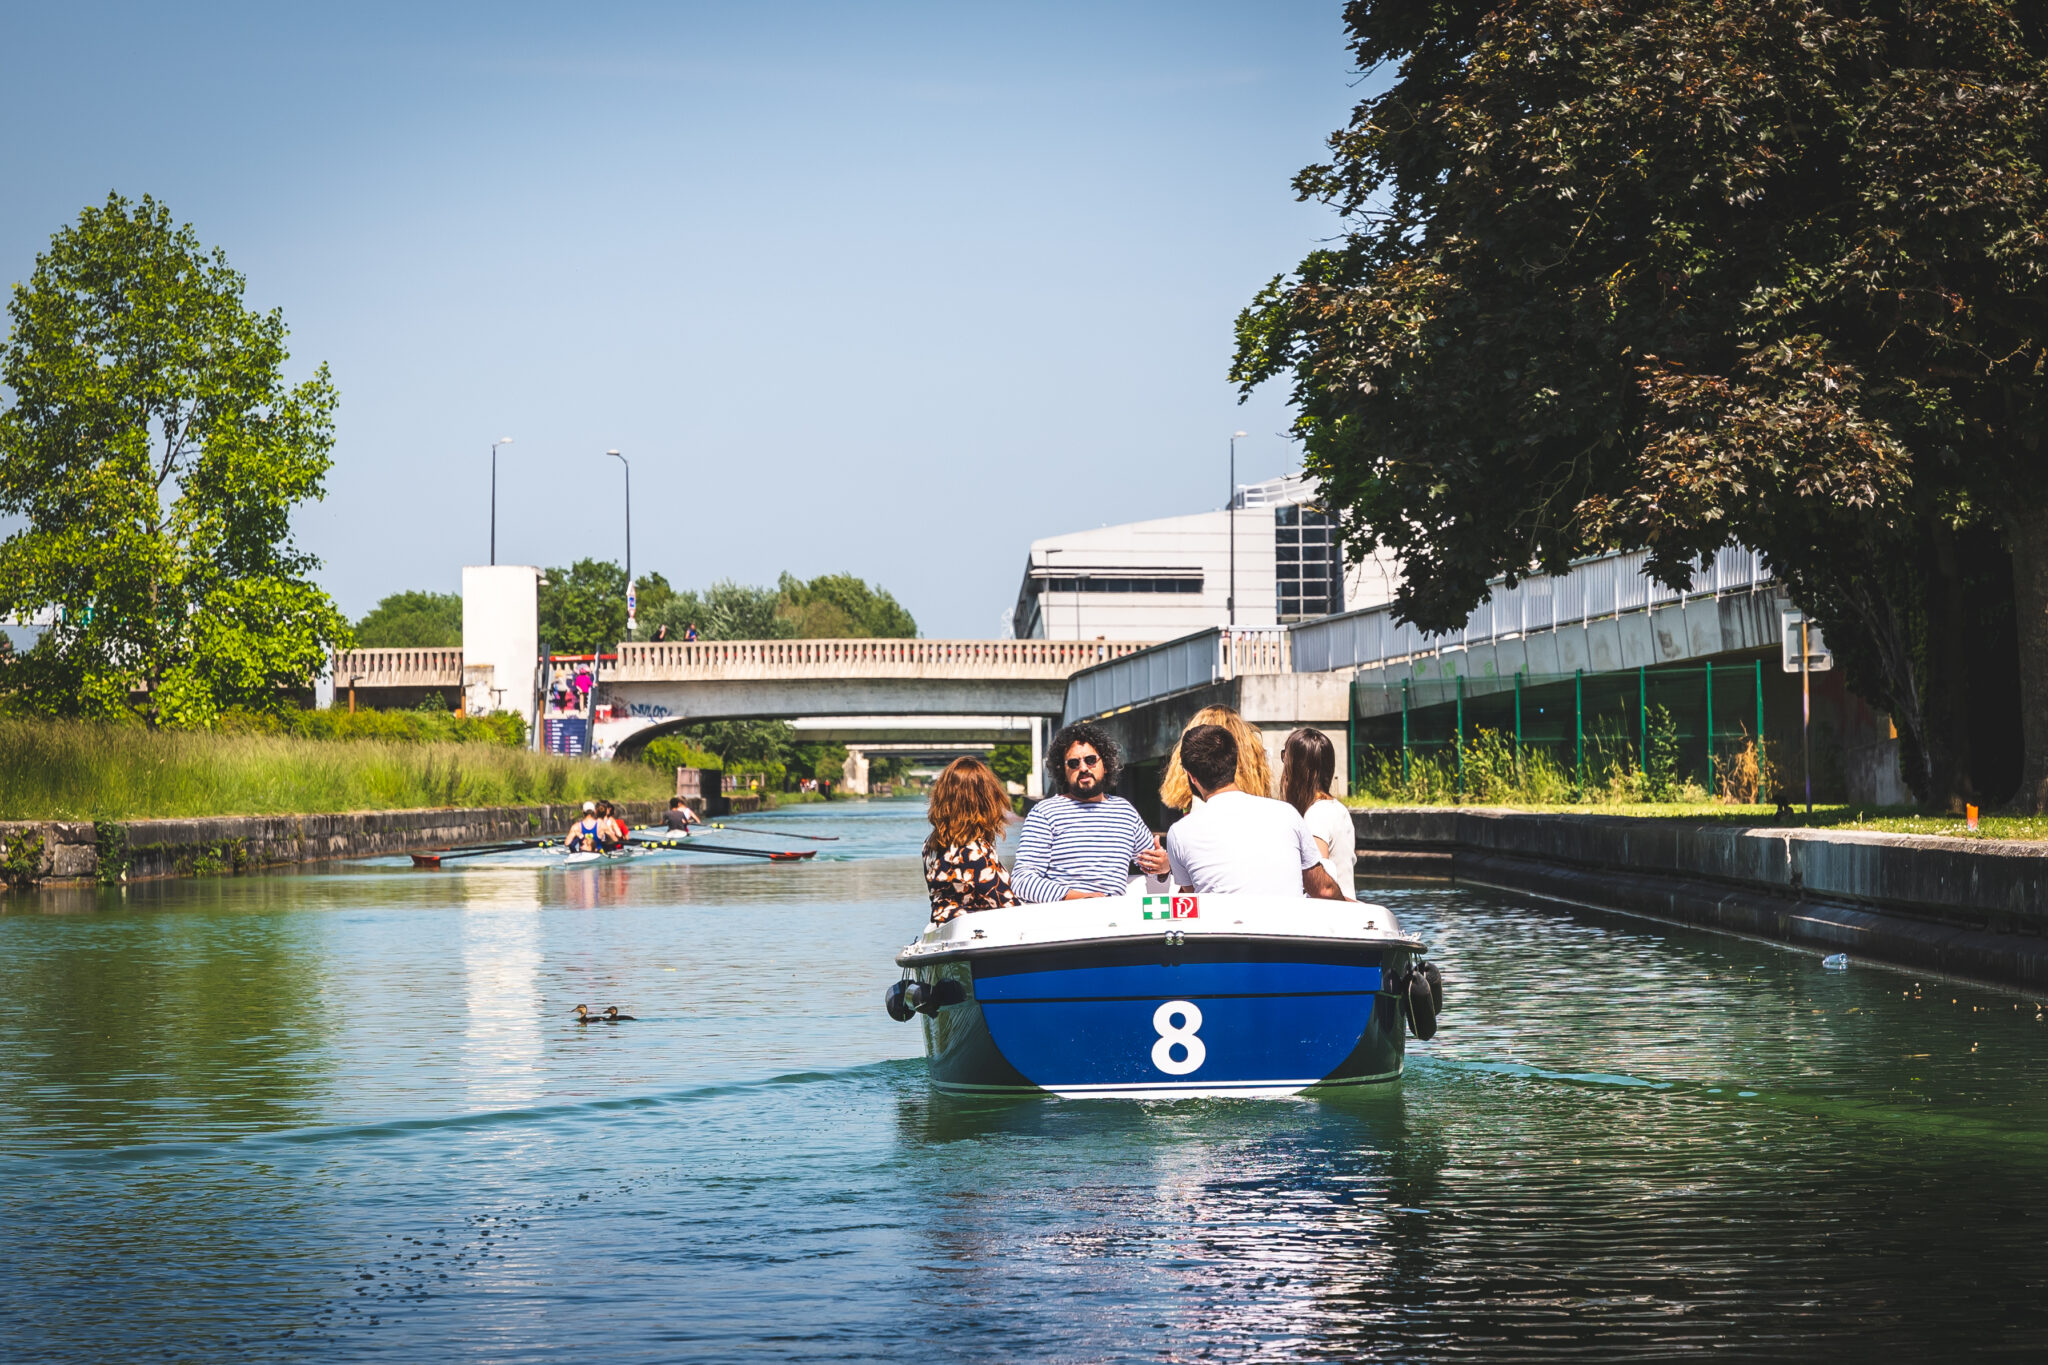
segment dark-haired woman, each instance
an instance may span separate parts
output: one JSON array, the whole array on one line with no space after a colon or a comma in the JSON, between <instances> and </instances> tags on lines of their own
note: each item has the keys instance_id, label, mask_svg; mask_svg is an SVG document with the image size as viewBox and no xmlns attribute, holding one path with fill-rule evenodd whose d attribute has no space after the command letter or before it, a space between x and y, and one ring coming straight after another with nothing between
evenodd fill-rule
<instances>
[{"instance_id":1,"label":"dark-haired woman","mask_svg":"<svg viewBox=\"0 0 2048 1365\"><path fill-rule=\"evenodd\" d=\"M1008 872L1000 862L996 847L1012 808L1003 785L983 761L965 756L950 763L930 788L928 813L933 828L923 848L932 923L945 923L966 912L1018 905Z\"/></svg>"},{"instance_id":2,"label":"dark-haired woman","mask_svg":"<svg viewBox=\"0 0 2048 1365\"><path fill-rule=\"evenodd\" d=\"M1284 746L1281 784L1282 798L1301 814L1322 856L1322 865L1348 899L1354 899L1355 831L1350 811L1329 792L1334 774L1334 746L1326 735L1312 727L1292 731Z\"/></svg>"}]
</instances>

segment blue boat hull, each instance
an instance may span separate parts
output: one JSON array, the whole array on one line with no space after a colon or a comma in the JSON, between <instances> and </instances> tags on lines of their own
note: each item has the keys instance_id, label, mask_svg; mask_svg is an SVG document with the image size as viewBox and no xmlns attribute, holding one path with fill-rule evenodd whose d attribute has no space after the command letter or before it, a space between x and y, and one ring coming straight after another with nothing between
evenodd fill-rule
<instances>
[{"instance_id":1,"label":"blue boat hull","mask_svg":"<svg viewBox=\"0 0 2048 1365\"><path fill-rule=\"evenodd\" d=\"M1290 940L1214 935L1178 944L1127 941L976 952L914 969L925 983L956 982L963 997L924 1020L931 1079L942 1089L977 1092L1045 1091L1072 1096L1280 1095L1317 1087L1379 1083L1400 1077L1406 1024L1395 986L1407 975L1411 950L1400 943Z\"/></svg>"}]
</instances>

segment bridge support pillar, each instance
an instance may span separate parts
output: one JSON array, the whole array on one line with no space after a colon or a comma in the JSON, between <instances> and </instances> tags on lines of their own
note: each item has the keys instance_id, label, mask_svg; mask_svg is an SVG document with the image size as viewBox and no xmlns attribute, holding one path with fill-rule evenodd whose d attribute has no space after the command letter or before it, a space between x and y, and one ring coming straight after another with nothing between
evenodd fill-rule
<instances>
[{"instance_id":1,"label":"bridge support pillar","mask_svg":"<svg viewBox=\"0 0 2048 1365\"><path fill-rule=\"evenodd\" d=\"M1044 772L1045 726L1049 723L1046 717L1032 717L1030 726L1031 744L1030 767L1025 784L1025 796L1034 800L1044 797Z\"/></svg>"},{"instance_id":2,"label":"bridge support pillar","mask_svg":"<svg viewBox=\"0 0 2048 1365\"><path fill-rule=\"evenodd\" d=\"M862 749L849 747L842 771L842 793L865 796L869 791L869 777L870 767L867 755Z\"/></svg>"}]
</instances>

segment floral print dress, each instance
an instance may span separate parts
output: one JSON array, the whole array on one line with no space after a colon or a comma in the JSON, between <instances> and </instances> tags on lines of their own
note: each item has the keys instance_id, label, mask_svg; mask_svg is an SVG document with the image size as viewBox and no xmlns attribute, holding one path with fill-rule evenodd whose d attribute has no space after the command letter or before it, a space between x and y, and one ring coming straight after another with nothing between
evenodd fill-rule
<instances>
[{"instance_id":1,"label":"floral print dress","mask_svg":"<svg viewBox=\"0 0 2048 1365\"><path fill-rule=\"evenodd\" d=\"M965 912L1019 905L1008 874L991 843L976 841L926 852L924 856L932 923L945 923Z\"/></svg>"}]
</instances>

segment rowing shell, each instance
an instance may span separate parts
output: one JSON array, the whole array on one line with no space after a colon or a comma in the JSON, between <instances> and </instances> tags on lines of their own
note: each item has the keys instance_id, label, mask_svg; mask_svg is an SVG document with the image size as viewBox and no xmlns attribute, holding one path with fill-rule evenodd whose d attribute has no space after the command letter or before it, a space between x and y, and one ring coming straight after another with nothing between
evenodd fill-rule
<instances>
[{"instance_id":1,"label":"rowing shell","mask_svg":"<svg viewBox=\"0 0 2048 1365\"><path fill-rule=\"evenodd\" d=\"M626 860L640 856L643 850L627 848L609 851L580 851L568 852L563 855L562 862L564 866L579 866L609 860Z\"/></svg>"}]
</instances>

